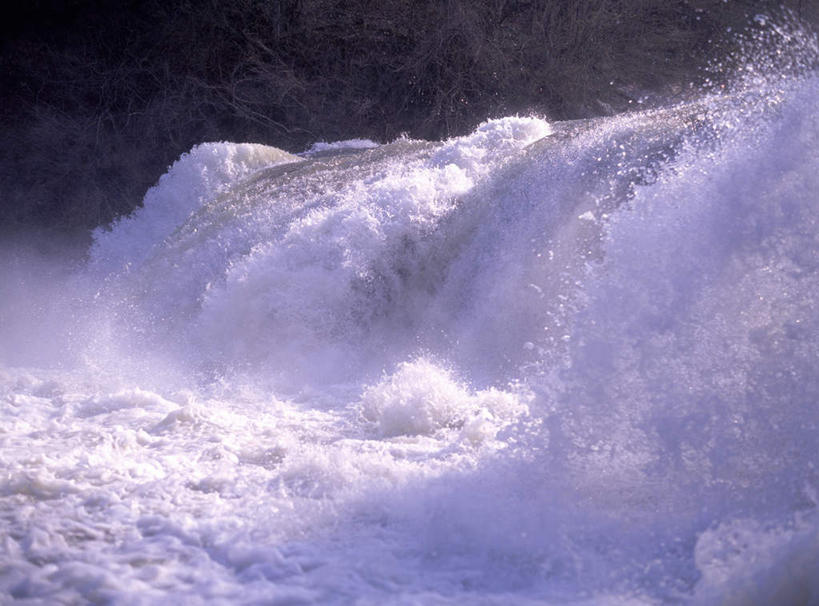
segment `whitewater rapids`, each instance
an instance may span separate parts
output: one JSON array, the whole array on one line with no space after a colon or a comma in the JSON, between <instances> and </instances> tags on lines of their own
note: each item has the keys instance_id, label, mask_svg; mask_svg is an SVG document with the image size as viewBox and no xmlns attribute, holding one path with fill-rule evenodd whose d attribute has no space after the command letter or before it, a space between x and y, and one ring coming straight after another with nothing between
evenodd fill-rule
<instances>
[{"instance_id":1,"label":"whitewater rapids","mask_svg":"<svg viewBox=\"0 0 819 606\"><path fill-rule=\"evenodd\" d=\"M487 121L470 135L441 142L324 142L299 155L260 145L207 142L181 157L146 195L143 207L96 234L86 261L56 270L51 260L7 251L0 280L0 601L24 604L662 604L819 604L819 313L819 79L812 73L746 81L744 88L666 108L597 120L554 124L533 116Z\"/></svg>"}]
</instances>

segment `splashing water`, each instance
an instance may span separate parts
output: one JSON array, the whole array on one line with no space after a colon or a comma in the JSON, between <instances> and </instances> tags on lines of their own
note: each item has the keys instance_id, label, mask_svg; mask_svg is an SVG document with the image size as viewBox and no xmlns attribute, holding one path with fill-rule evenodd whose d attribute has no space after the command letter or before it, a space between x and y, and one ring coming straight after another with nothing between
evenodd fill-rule
<instances>
[{"instance_id":1,"label":"splashing water","mask_svg":"<svg viewBox=\"0 0 819 606\"><path fill-rule=\"evenodd\" d=\"M35 262L17 255L4 266L0 337L0 597L25 603L383 603L799 604L819 601L818 449L819 287L819 85L814 38L775 26L801 59L758 61L728 94L705 94L684 104L605 119L550 124L536 117L512 117L486 122L470 135L437 144L403 139L382 146L362 140L315 146L300 157L260 145L203 144L181 158L146 196L143 208L96 235L86 264L66 274L50 272L43 284L26 276Z\"/></svg>"}]
</instances>

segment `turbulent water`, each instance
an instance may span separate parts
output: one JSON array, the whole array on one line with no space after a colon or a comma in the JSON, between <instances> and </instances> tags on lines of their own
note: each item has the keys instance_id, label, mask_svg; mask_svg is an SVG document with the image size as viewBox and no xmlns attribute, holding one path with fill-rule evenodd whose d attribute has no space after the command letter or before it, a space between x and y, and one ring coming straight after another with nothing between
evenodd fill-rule
<instances>
[{"instance_id":1,"label":"turbulent water","mask_svg":"<svg viewBox=\"0 0 819 606\"><path fill-rule=\"evenodd\" d=\"M487 121L471 135L437 143L401 139L383 146L362 140L315 146L299 156L261 145L213 143L197 146L172 166L132 215L97 233L86 261L67 268L33 255L6 251L0 286L0 601L27 604L294 604L309 603L406 604L819 604L819 312L819 79L810 69L787 69L772 51L773 65L749 65L736 87L663 108L593 121L552 123L530 116Z\"/></svg>"}]
</instances>

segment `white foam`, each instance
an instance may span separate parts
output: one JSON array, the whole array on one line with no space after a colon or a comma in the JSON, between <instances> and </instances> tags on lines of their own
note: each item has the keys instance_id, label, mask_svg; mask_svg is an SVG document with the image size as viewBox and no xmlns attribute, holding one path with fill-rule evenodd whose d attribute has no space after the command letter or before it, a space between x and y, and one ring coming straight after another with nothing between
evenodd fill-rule
<instances>
[{"instance_id":1,"label":"white foam","mask_svg":"<svg viewBox=\"0 0 819 606\"><path fill-rule=\"evenodd\" d=\"M19 288L0 299L0 316L21 324L1 334L34 341L19 358L6 343L0 373L0 601L148 603L346 603L625 604L770 602L815 599L818 327L814 310L819 284L816 210L817 81L805 79L765 94L702 100L701 104L561 126L561 139L540 139L552 129L544 121L519 117L487 122L471 135L439 143L400 140L367 153L274 167L279 152L219 143L198 148L162 179L140 211L98 235L90 269L70 288L72 303L53 316L78 355L62 360L50 330L35 329L37 314L6 313L6 305L61 305L54 288ZM87 309L81 322L70 321L74 309Z\"/></svg>"},{"instance_id":2,"label":"white foam","mask_svg":"<svg viewBox=\"0 0 819 606\"><path fill-rule=\"evenodd\" d=\"M515 394L494 389L479 391L473 394L464 386L456 381L449 372L424 359L402 363L394 373L379 383L366 389L361 400L361 411L364 418L376 425L380 434L385 437L404 435L432 435L441 430L460 430L465 438L475 443L494 438L497 431L527 412L526 404Z\"/></svg>"},{"instance_id":3,"label":"white foam","mask_svg":"<svg viewBox=\"0 0 819 606\"><path fill-rule=\"evenodd\" d=\"M94 243L91 250L91 266L108 272L139 264L198 208L254 171L272 165L300 161L298 157L273 147L258 144L202 143L181 156L146 194L142 206L127 217L118 220L109 228L97 228L94 233Z\"/></svg>"},{"instance_id":4,"label":"white foam","mask_svg":"<svg viewBox=\"0 0 819 606\"><path fill-rule=\"evenodd\" d=\"M284 365L299 373L298 365L318 379L323 374L336 381L356 362L348 340L359 341L402 287L402 264L408 261L406 251L423 247L430 233L459 207L459 201L496 166L511 159L533 139L548 132L548 124L536 119L510 118L484 124L475 135L450 141L431 157L416 154L377 161L360 180L335 182L336 175L318 176L287 201L304 209L270 231L259 231L246 222L257 221L255 214L237 216L235 222L224 227L222 241L233 245L236 253L225 268L213 268L224 271L224 278L212 281L200 297L202 310L196 330L210 349L217 346L221 357ZM282 204L274 190L270 199L257 200L259 214L265 212L265 206ZM279 347L271 349L269 335L275 333ZM396 142L395 151L404 149L410 142ZM480 163L463 159L471 155L485 159ZM249 242L238 232L259 238ZM342 353L333 353L337 340Z\"/></svg>"}]
</instances>

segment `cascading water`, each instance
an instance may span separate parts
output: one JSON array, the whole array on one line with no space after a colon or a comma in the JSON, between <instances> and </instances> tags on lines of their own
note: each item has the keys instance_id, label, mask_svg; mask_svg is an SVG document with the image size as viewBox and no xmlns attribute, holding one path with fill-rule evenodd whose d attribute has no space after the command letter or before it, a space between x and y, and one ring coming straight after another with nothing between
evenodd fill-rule
<instances>
[{"instance_id":1,"label":"cascading water","mask_svg":"<svg viewBox=\"0 0 819 606\"><path fill-rule=\"evenodd\" d=\"M552 124L530 116L487 121L470 135L437 144L403 139L381 146L363 141L316 146L299 157L262 145L203 144L181 158L146 196L144 207L97 234L85 265L40 283L24 275L34 261L17 256L4 267L0 335L0 598L28 603L179 603L806 604L818 602L819 378L819 224L819 89L814 38L771 25L799 53L771 50L730 93L706 94L682 104L606 119Z\"/></svg>"}]
</instances>

